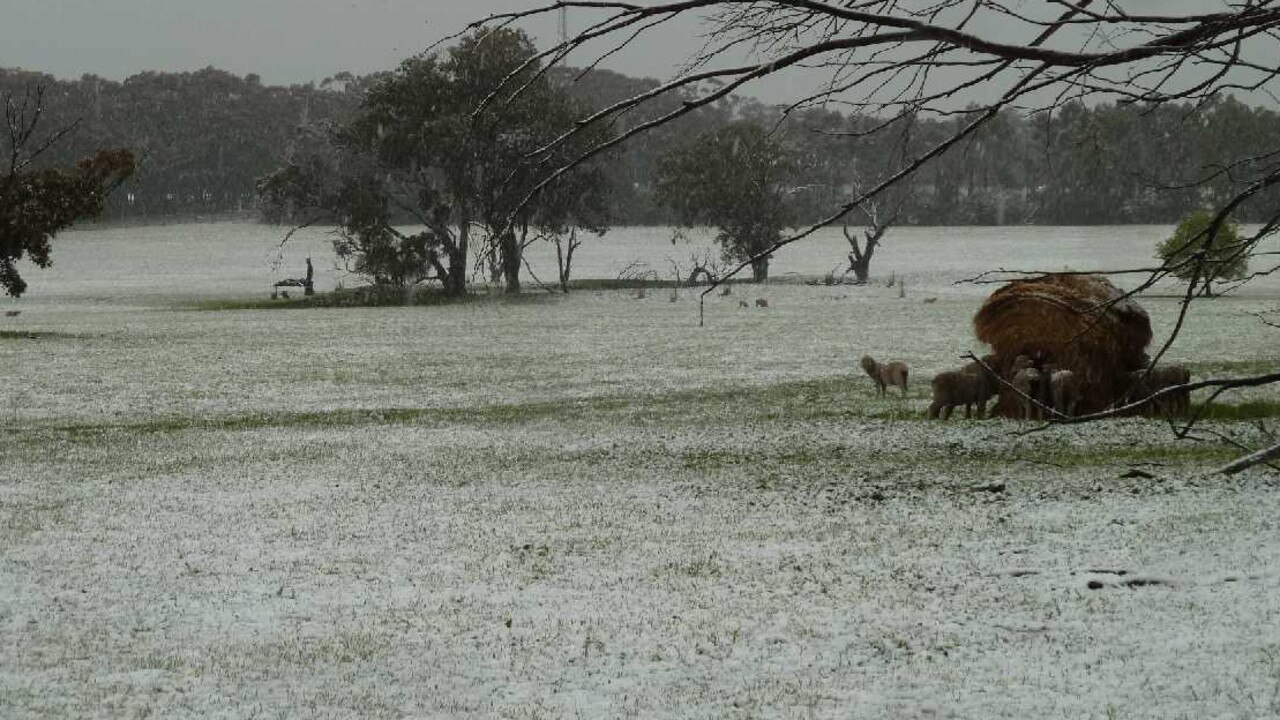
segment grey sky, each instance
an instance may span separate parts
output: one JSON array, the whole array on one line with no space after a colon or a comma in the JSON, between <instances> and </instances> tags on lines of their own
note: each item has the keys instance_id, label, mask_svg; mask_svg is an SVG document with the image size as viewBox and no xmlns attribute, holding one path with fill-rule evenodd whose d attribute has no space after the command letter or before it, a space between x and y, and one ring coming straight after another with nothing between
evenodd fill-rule
<instances>
[{"instance_id":1,"label":"grey sky","mask_svg":"<svg viewBox=\"0 0 1280 720\"><path fill-rule=\"evenodd\" d=\"M393 67L404 57L424 49L434 41L491 12L531 7L539 3L527 0L0 0L0 66L21 67L70 78L89 72L117 80L144 70L190 70L212 65L238 74L257 73L270 83L317 81L344 69L360 74ZM673 65L667 58L635 52L614 60L610 67L631 74L668 76ZM558 29L555 18L526 25L540 39L553 40Z\"/></svg>"},{"instance_id":2,"label":"grey sky","mask_svg":"<svg viewBox=\"0 0 1280 720\"><path fill-rule=\"evenodd\" d=\"M21 67L71 79L87 72L118 80L143 70L192 70L212 65L240 75L256 73L272 84L318 81L344 69L359 74L392 68L402 59L490 13L538 6L549 0L0 0L0 67ZM646 40L608 60L605 66L634 76L670 77L675 66L700 46L697 23L691 20L646 34ZM795 74L770 77L745 91L770 102L792 99L813 86ZM1221 0L1130 0L1124 4L1130 12L1158 8L1165 13L1221 9ZM554 15L523 24L539 42L555 40L558 26ZM570 18L571 30L587 20L586 14Z\"/></svg>"}]
</instances>

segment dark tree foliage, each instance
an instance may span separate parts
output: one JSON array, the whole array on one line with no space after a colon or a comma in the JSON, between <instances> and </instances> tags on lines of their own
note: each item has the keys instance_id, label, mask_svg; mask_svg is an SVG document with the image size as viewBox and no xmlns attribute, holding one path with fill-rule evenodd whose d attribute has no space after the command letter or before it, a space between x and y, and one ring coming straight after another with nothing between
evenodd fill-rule
<instances>
[{"instance_id":1,"label":"dark tree foliage","mask_svg":"<svg viewBox=\"0 0 1280 720\"><path fill-rule=\"evenodd\" d=\"M1244 180L1266 170L1269 149L1280 143L1280 115L1270 108L1249 106L1223 93L1193 103L1063 103L1050 111L1029 115L1007 108L919 171L902 207L900 224L925 225L1175 223L1192 207L1226 198ZM386 74L358 77L343 72L317 86L265 86L254 76L238 77L212 68L188 73L140 73L120 83L92 76L65 81L34 73L0 69L0 90L20 94L26 84L47 85L45 116L49 126L66 126L81 120L48 157L59 166L69 166L101 146L137 148L140 167L128 190L108 199L107 217L255 213L255 180L312 148L311 124L347 122L357 114L364 92ZM615 224L665 224L674 221L670 210L656 203L656 173L660 158L692 136L744 118L773 127L801 154L803 192L794 197L797 223L817 222L850 190L851 177L863 181L881 174L897 131L871 132L884 120L853 108L791 107L781 125L782 109L731 95L636 136L599 169L611 186L604 210ZM547 84L570 95L580 107L592 112L661 86L657 80L633 78L606 70L551 67ZM711 83L654 96L614 119L613 132L622 132L669 113L715 89ZM916 157L966 125L966 114L915 116L909 154ZM1280 188L1270 188L1246 200L1234 215L1242 222L1260 222L1280 205Z\"/></svg>"},{"instance_id":2,"label":"dark tree foliage","mask_svg":"<svg viewBox=\"0 0 1280 720\"><path fill-rule=\"evenodd\" d=\"M403 62L398 70L373 85L364 99L362 115L344 132L344 141L377 157L380 164L414 177L416 184L433 187L448 204L463 237L474 222L484 229L491 272L503 280L508 292L519 292L524 249L539 235L530 228L563 229L574 225L602 232L605 223L603 199L607 181L598 165L588 166L559 180L530 201L529 196L544 171L530 156L571 128L582 111L562 90L553 85L534 58L537 52L524 32L501 29L467 35L443 56L413 57ZM578 146L569 144L540 163L563 162ZM512 88L502 96L489 96L506 79Z\"/></svg>"},{"instance_id":3,"label":"dark tree foliage","mask_svg":"<svg viewBox=\"0 0 1280 720\"><path fill-rule=\"evenodd\" d=\"M356 109L364 79L343 74L320 85L265 86L253 74L243 78L213 68L179 73L145 72L119 82L90 75L74 80L59 80L48 75L0 68L0 91L20 95L24 86L38 85L46 87L44 121L51 127L75 126L47 155L48 163L67 167L101 147L130 147L137 157L137 171L125 192L112 194L104 211L106 217L147 218L161 216L207 217L216 214L253 214L256 208L255 180L279 166L300 141L299 129L317 121L345 119Z\"/></svg>"},{"instance_id":4,"label":"dark tree foliage","mask_svg":"<svg viewBox=\"0 0 1280 720\"><path fill-rule=\"evenodd\" d=\"M541 178L535 152L571 127L580 109L534 65L523 66L535 53L526 35L517 31L497 30L467 36L443 55L414 56L369 85L356 118L332 132L326 141L265 178L260 189L269 206L313 213L312 221L327 217L339 224L335 248L340 256L353 261L353 269L382 284L409 285L430 277L440 280L447 295L464 293L473 234L478 228L484 255L509 292L519 292L524 249L532 242L579 228L604 232L606 179L598 165L586 166L534 192L534 178ZM496 97L483 112L473 112L501 80L511 75L524 91L515 103ZM406 221L424 226L423 232L404 233L395 226ZM549 160L561 160L574 148L570 144Z\"/></svg>"},{"instance_id":5,"label":"dark tree foliage","mask_svg":"<svg viewBox=\"0 0 1280 720\"><path fill-rule=\"evenodd\" d=\"M422 280L437 279L448 292L460 293L465 286L465 258L455 263L457 253L446 208L433 197L414 193L362 156L334 151L323 155L314 155L288 165L263 179L259 189L265 204L284 216L308 215L305 225L317 222L334 223L333 245L336 256L348 264L349 270L368 279L378 290L399 293L410 291ZM405 217L407 208L416 222L425 227L417 232L402 231L397 221Z\"/></svg>"},{"instance_id":6,"label":"dark tree foliage","mask_svg":"<svg viewBox=\"0 0 1280 720\"><path fill-rule=\"evenodd\" d=\"M680 222L687 225L702 224L714 226L726 260L740 262L762 253L781 238L783 230L794 223L791 200L798 164L793 153L756 122L739 121L698 137L685 147L676 150L667 156L658 170L657 195L660 202L672 209ZM758 282L767 279L769 256L763 255L752 261L753 279Z\"/></svg>"},{"instance_id":7,"label":"dark tree foliage","mask_svg":"<svg viewBox=\"0 0 1280 720\"><path fill-rule=\"evenodd\" d=\"M15 264L25 256L38 267L50 267L50 239L79 220L100 216L108 194L133 174L135 167L134 157L129 150L103 150L81 160L70 170L43 166L44 157L66 134L65 128L45 136L38 136L43 108L44 89L25 90L20 99L4 94L5 135L0 141L0 151L7 162L0 177L0 285L9 296L21 296L27 287Z\"/></svg>"}]
</instances>

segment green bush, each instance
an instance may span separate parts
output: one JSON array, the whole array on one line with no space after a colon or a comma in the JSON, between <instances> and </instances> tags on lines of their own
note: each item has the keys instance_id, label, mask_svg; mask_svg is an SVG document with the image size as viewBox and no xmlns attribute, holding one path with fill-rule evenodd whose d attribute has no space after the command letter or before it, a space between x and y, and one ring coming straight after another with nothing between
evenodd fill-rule
<instances>
[{"instance_id":1,"label":"green bush","mask_svg":"<svg viewBox=\"0 0 1280 720\"><path fill-rule=\"evenodd\" d=\"M1248 252L1240 238L1238 225L1229 219L1219 226L1209 245L1205 264L1197 278L1197 263L1188 261L1204 247L1204 236L1212 222L1214 214L1207 210L1200 210L1187 217L1180 223L1172 236L1161 242L1157 248L1157 258L1179 278L1204 283L1205 294L1209 294L1212 280L1217 279L1226 280L1241 279L1248 273Z\"/></svg>"}]
</instances>

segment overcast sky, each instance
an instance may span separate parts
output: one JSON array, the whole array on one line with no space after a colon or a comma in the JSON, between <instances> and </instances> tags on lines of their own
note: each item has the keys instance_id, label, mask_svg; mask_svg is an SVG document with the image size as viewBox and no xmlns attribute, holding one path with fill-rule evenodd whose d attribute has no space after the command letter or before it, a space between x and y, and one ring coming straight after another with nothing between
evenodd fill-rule
<instances>
[{"instance_id":1,"label":"overcast sky","mask_svg":"<svg viewBox=\"0 0 1280 720\"><path fill-rule=\"evenodd\" d=\"M72 79L89 72L117 80L145 70L181 71L213 66L241 75L256 73L271 85L317 81L344 70L360 74L392 68L400 61L490 13L536 7L550 0L0 0L0 67L21 67ZM632 75L665 78L700 45L698 24L692 19L677 26L660 28L636 46L609 59L604 66ZM792 99L811 87L800 75L770 77L745 91L772 103ZM1158 8L1165 13L1222 9L1223 0L1129 0L1124 7L1131 11ZM522 24L542 44L556 40L559 26L554 15ZM570 14L570 30L581 27L588 16ZM997 28L975 28L999 37ZM792 91L790 82L802 83Z\"/></svg>"},{"instance_id":2,"label":"overcast sky","mask_svg":"<svg viewBox=\"0 0 1280 720\"><path fill-rule=\"evenodd\" d=\"M192 70L212 65L240 75L257 72L268 84L318 81L344 69L359 74L391 68L403 59L488 13L537 6L532 0L0 0L0 65L42 71L70 79L89 72L117 80L144 70ZM668 76L673 64L669 57L635 52L613 60L611 67L628 74ZM554 17L525 25L539 40L554 40L559 26ZM667 35L687 52L693 44Z\"/></svg>"}]
</instances>

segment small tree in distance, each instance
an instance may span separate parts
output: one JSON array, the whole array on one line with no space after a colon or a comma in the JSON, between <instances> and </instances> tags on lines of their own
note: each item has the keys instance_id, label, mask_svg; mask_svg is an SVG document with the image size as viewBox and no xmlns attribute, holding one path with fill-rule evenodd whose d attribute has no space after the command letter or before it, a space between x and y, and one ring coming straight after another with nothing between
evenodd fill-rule
<instances>
[{"instance_id":1,"label":"small tree in distance","mask_svg":"<svg viewBox=\"0 0 1280 720\"><path fill-rule=\"evenodd\" d=\"M657 200L674 211L679 221L685 225L705 224L716 227L724 258L731 262L744 262L766 251L781 238L783 229L794 225L793 210L788 193L793 187L798 165L790 153L757 123L738 121L700 137L665 157L658 171ZM753 281L767 280L769 256L765 255L751 261Z\"/></svg>"},{"instance_id":2,"label":"small tree in distance","mask_svg":"<svg viewBox=\"0 0 1280 720\"><path fill-rule=\"evenodd\" d=\"M847 224L842 227L842 231L850 247L848 258L849 267L846 273L853 272L856 284L863 285L868 282L871 262L875 252L889 228L896 224L902 213L907 195L900 186L885 194L890 198L887 207L873 199L860 204L859 208L867 221L861 243L856 232L851 232Z\"/></svg>"},{"instance_id":3,"label":"small tree in distance","mask_svg":"<svg viewBox=\"0 0 1280 720\"><path fill-rule=\"evenodd\" d=\"M1211 296L1213 279L1231 280L1244 278L1248 269L1248 252L1241 244L1238 225L1233 221L1225 221L1218 227L1211 238L1206 237L1210 231L1214 215L1207 210L1200 210L1182 220L1172 236L1161 242L1157 248L1157 258L1179 278L1195 283L1202 283L1204 296ZM1197 257L1201 251L1205 252L1203 261L1198 261Z\"/></svg>"}]
</instances>

